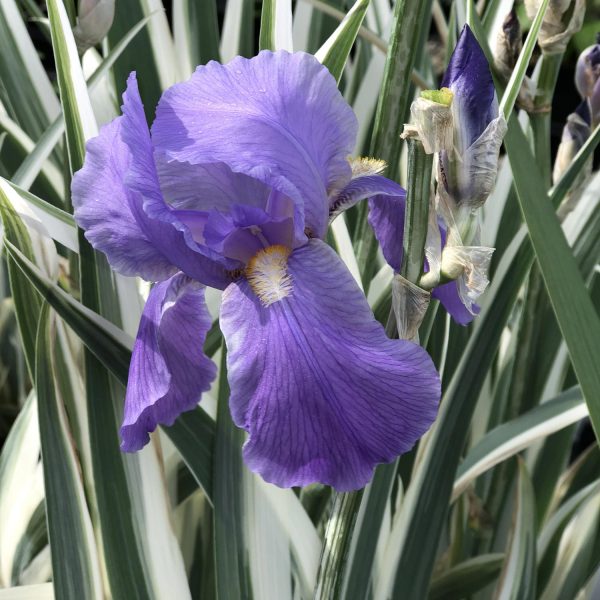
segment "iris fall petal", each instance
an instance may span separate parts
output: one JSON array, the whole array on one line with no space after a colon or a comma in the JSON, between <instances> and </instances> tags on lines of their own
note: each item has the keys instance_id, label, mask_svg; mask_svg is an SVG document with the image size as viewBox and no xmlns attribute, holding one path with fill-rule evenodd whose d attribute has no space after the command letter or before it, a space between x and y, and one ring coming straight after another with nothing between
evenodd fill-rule
<instances>
[{"instance_id":1,"label":"iris fall petal","mask_svg":"<svg viewBox=\"0 0 600 600\"><path fill-rule=\"evenodd\" d=\"M228 346L228 374L231 391L230 405L234 422L248 431L249 438L243 450L248 466L268 481L286 487L318 482L329 484L340 490L357 489L367 483L376 464L390 461L413 446L416 440L428 429L436 415L440 391L439 379L432 361L424 350L410 342L388 339L382 327L374 318L364 296L338 256L322 241L314 239L289 255L287 273L291 280L291 291L283 298L265 307L244 278L233 284L224 292L220 323Z\"/></svg>"},{"instance_id":2,"label":"iris fall petal","mask_svg":"<svg viewBox=\"0 0 600 600\"><path fill-rule=\"evenodd\" d=\"M211 321L204 299L204 286L179 273L168 280L157 284L152 288L143 312L131 360L121 435L123 451L138 451L149 441L149 433L155 430L158 424L172 425L179 414L196 406L202 393L208 390L216 375L216 365L203 353L203 346Z\"/></svg>"}]
</instances>

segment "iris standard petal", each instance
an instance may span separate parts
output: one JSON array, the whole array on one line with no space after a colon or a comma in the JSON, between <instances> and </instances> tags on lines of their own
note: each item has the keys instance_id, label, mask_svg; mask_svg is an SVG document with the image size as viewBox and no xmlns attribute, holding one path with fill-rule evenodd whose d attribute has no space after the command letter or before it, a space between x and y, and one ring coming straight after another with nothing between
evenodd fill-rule
<instances>
[{"instance_id":1,"label":"iris standard petal","mask_svg":"<svg viewBox=\"0 0 600 600\"><path fill-rule=\"evenodd\" d=\"M457 150L461 154L482 134L491 120L498 116L493 80L486 57L468 25L464 25L442 82L442 87L447 87L451 89L454 95L452 102L452 110L458 134Z\"/></svg>"},{"instance_id":2,"label":"iris standard petal","mask_svg":"<svg viewBox=\"0 0 600 600\"><path fill-rule=\"evenodd\" d=\"M284 487L320 482L345 490L360 488L368 482L377 463L390 461L413 446L416 440L428 429L436 415L440 392L439 378L431 359L422 348L409 342L388 339L381 325L376 322L364 296L338 256L322 241L314 239L292 252L287 262L290 290L282 299L265 306L254 293L249 283L244 279L230 285L224 293L220 321L228 349L228 374L231 391L230 407L235 423L250 433L243 453L248 466L268 481Z\"/></svg>"},{"instance_id":3,"label":"iris standard petal","mask_svg":"<svg viewBox=\"0 0 600 600\"><path fill-rule=\"evenodd\" d=\"M140 276L147 280L158 281L168 278L176 272L176 268L153 243L140 226L129 204L127 190L123 182L131 160L131 153L122 139L123 118L119 117L101 129L100 134L87 143L85 162L82 169L75 173L72 183L72 199L75 219L80 227L85 230L85 236L94 248L104 253L113 269L127 276Z\"/></svg>"},{"instance_id":4,"label":"iris standard petal","mask_svg":"<svg viewBox=\"0 0 600 600\"><path fill-rule=\"evenodd\" d=\"M72 186L72 199L75 210L75 219L94 248L104 253L115 270L127 276L138 275L149 281L162 281L180 269L207 284L223 288L231 282L225 270L239 267L237 262L227 261L196 243L190 230L165 203L158 184L148 129L134 75L129 77L127 90L124 95L123 115L102 129L99 135L88 142L84 167L74 175Z\"/></svg>"},{"instance_id":5,"label":"iris standard petal","mask_svg":"<svg viewBox=\"0 0 600 600\"><path fill-rule=\"evenodd\" d=\"M260 181L249 176L234 172L226 165L222 163L195 165L172 160L168 161L165 156L155 155L161 189L168 204L178 209L188 210L207 211L216 209L227 213L232 205L242 203L252 206L265 208L271 191L269 187Z\"/></svg>"},{"instance_id":6,"label":"iris standard petal","mask_svg":"<svg viewBox=\"0 0 600 600\"><path fill-rule=\"evenodd\" d=\"M237 57L225 66L215 62L200 66L188 81L171 87L163 95L157 109L157 116L152 129L153 141L159 152L169 159L196 164L224 162L234 171L251 176L293 198L297 205L297 225L303 229L307 226L315 236L324 237L328 220L328 192L345 186L350 177L350 168L346 158L353 150L357 129L356 117L338 90L335 80L326 69L310 54L264 51L252 59Z\"/></svg>"},{"instance_id":7,"label":"iris standard petal","mask_svg":"<svg viewBox=\"0 0 600 600\"><path fill-rule=\"evenodd\" d=\"M201 244L196 243L192 232L178 217L175 211L166 204L160 189L156 167L153 156L153 148L135 76L133 73L128 80L128 87L123 96L123 116L122 139L129 148L131 161L125 177L125 184L128 194L130 207L143 232L170 262L191 277L211 287L224 288L231 282L227 271L234 270L242 265L238 262L225 258Z\"/></svg>"},{"instance_id":8,"label":"iris standard petal","mask_svg":"<svg viewBox=\"0 0 600 600\"><path fill-rule=\"evenodd\" d=\"M204 286L179 273L168 280L157 284L152 289L144 309L131 359L125 404L123 424L121 428L122 451L138 451L149 441L149 433L155 430L158 424L171 425L180 413L195 408L203 391L207 391L216 375L216 365L203 353L203 346L211 321L204 299Z\"/></svg>"}]
</instances>

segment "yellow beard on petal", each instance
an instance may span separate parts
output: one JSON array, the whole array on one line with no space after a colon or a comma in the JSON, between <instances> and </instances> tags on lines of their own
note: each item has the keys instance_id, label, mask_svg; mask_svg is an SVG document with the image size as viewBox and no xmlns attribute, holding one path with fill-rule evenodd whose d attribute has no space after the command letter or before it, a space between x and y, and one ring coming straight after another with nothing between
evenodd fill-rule
<instances>
[{"instance_id":1,"label":"yellow beard on petal","mask_svg":"<svg viewBox=\"0 0 600 600\"><path fill-rule=\"evenodd\" d=\"M356 158L349 158L349 162L352 170L352 178L376 175L381 173L386 169L387 165L385 161L369 157L358 157Z\"/></svg>"},{"instance_id":2,"label":"yellow beard on petal","mask_svg":"<svg viewBox=\"0 0 600 600\"><path fill-rule=\"evenodd\" d=\"M291 249L281 245L272 245L260 251L251 258L246 267L246 277L252 289L265 307L288 296L292 291L292 280L287 271L287 264Z\"/></svg>"}]
</instances>

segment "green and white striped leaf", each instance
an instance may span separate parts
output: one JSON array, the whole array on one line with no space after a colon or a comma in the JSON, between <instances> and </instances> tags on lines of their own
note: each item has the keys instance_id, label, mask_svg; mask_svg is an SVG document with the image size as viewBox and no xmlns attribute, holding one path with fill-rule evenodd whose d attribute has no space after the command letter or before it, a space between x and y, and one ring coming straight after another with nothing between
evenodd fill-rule
<instances>
[{"instance_id":1,"label":"green and white striped leaf","mask_svg":"<svg viewBox=\"0 0 600 600\"><path fill-rule=\"evenodd\" d=\"M121 382L126 383L131 350L133 346L133 339L112 323L100 315L78 302L47 277L21 252L11 243L7 241L7 247L11 257L19 268L44 299L51 305L87 346L111 371Z\"/></svg>"},{"instance_id":2,"label":"green and white striped leaf","mask_svg":"<svg viewBox=\"0 0 600 600\"><path fill-rule=\"evenodd\" d=\"M34 150L36 145L27 134L23 131L19 125L0 109L0 131L5 134L2 150L0 150L0 160L4 168L10 173L16 174L22 164ZM40 163L37 175L39 174L37 181L38 187L44 194L53 199L56 204L61 202L64 184L62 175L53 163L47 159ZM32 185L35 178L31 180Z\"/></svg>"},{"instance_id":3,"label":"green and white striped leaf","mask_svg":"<svg viewBox=\"0 0 600 600\"><path fill-rule=\"evenodd\" d=\"M462 562L444 572L441 576L433 579L427 600L460 600L476 593L487 585L495 581L501 571L504 560L504 553L484 554Z\"/></svg>"},{"instance_id":4,"label":"green and white striped leaf","mask_svg":"<svg viewBox=\"0 0 600 600\"><path fill-rule=\"evenodd\" d=\"M542 0L539 5L538 11L529 31L521 52L514 68L499 106L499 112L508 120L510 116L517 98L529 64L545 14L549 4L549 0Z\"/></svg>"},{"instance_id":5,"label":"green and white striped leaf","mask_svg":"<svg viewBox=\"0 0 600 600\"><path fill-rule=\"evenodd\" d=\"M221 61L224 63L228 62L238 55L250 57L254 54L253 48L254 44L254 15L255 5L253 0L228 0L226 5L220 44L220 51Z\"/></svg>"},{"instance_id":6,"label":"green and white striped leaf","mask_svg":"<svg viewBox=\"0 0 600 600\"><path fill-rule=\"evenodd\" d=\"M458 469L453 492L453 499L457 498L478 476L536 442L584 418L588 414L586 405L579 388L575 387L565 392L556 398L548 401L510 422L503 424L489 432L475 447L470 450Z\"/></svg>"},{"instance_id":7,"label":"green and white striped leaf","mask_svg":"<svg viewBox=\"0 0 600 600\"><path fill-rule=\"evenodd\" d=\"M47 5L52 37L52 41L57 71L57 76L64 119L70 165L73 172L80 168L83 163L85 152L85 142L97 134L97 127L82 70L77 50L66 11L62 0L47 0Z\"/></svg>"},{"instance_id":8,"label":"green and white striped leaf","mask_svg":"<svg viewBox=\"0 0 600 600\"><path fill-rule=\"evenodd\" d=\"M80 471L64 406L58 400L55 389L53 367L50 360L54 353L49 306L45 303L40 314L36 353L36 387L37 393L47 518L53 570L53 582L56 595L67 600L100 599L105 596L102 586L100 568L91 521L88 511Z\"/></svg>"},{"instance_id":9,"label":"green and white striped leaf","mask_svg":"<svg viewBox=\"0 0 600 600\"><path fill-rule=\"evenodd\" d=\"M516 501L514 512L515 516L505 563L496 592L495 599L500 600L517 600L535 597L536 585L535 499L532 485L524 463L519 460L519 470Z\"/></svg>"},{"instance_id":10,"label":"green and white striped leaf","mask_svg":"<svg viewBox=\"0 0 600 600\"><path fill-rule=\"evenodd\" d=\"M43 583L45 584L28 585L4 589L0 589L0 600L53 600L55 599L53 583Z\"/></svg>"},{"instance_id":11,"label":"green and white striped leaf","mask_svg":"<svg viewBox=\"0 0 600 600\"><path fill-rule=\"evenodd\" d=\"M346 16L337 28L315 54L315 56L323 65L327 67L338 83L342 76L347 61L369 6L371 0L357 0Z\"/></svg>"},{"instance_id":12,"label":"green and white striped leaf","mask_svg":"<svg viewBox=\"0 0 600 600\"><path fill-rule=\"evenodd\" d=\"M197 65L204 64L210 60L219 60L219 32L216 0L175 0L172 4L174 40L178 58L181 62L181 76L186 77L186 70L190 75Z\"/></svg>"},{"instance_id":13,"label":"green and white striped leaf","mask_svg":"<svg viewBox=\"0 0 600 600\"><path fill-rule=\"evenodd\" d=\"M30 155L23 162L12 178L13 183L23 188L28 189L36 178L42 166L62 137L64 130L64 119L61 113L46 130L39 139ZM153 15L149 15L135 24L111 50L92 74L87 82L90 95L103 80L118 59L136 36L146 25Z\"/></svg>"},{"instance_id":14,"label":"green and white striped leaf","mask_svg":"<svg viewBox=\"0 0 600 600\"><path fill-rule=\"evenodd\" d=\"M0 177L0 193L3 197L29 226L35 229L40 235L51 238L77 253L79 248L75 223L73 217L68 213L48 203L29 192Z\"/></svg>"},{"instance_id":15,"label":"green and white striped leaf","mask_svg":"<svg viewBox=\"0 0 600 600\"><path fill-rule=\"evenodd\" d=\"M292 7L291 0L263 0L262 4L259 46L259 50L282 50L293 51L292 27Z\"/></svg>"},{"instance_id":16,"label":"green and white striped leaf","mask_svg":"<svg viewBox=\"0 0 600 600\"><path fill-rule=\"evenodd\" d=\"M520 205L550 300L561 331L567 345L572 363L589 410L590 417L597 436L600 436L600 401L597 396L600 385L600 371L597 367L596 357L600 355L600 320L590 298L584 281L552 207L547 201L542 179L525 137L516 119L511 117L505 143L511 164Z\"/></svg>"},{"instance_id":17,"label":"green and white striped leaf","mask_svg":"<svg viewBox=\"0 0 600 600\"><path fill-rule=\"evenodd\" d=\"M0 0L0 79L3 84L0 88L0 99L11 116L34 141L40 136L52 120L58 115L60 107L50 81L27 31L15 0Z\"/></svg>"},{"instance_id":18,"label":"green and white striped leaf","mask_svg":"<svg viewBox=\"0 0 600 600\"><path fill-rule=\"evenodd\" d=\"M0 529L0 589L12 585L13 573L19 544L38 505L43 499L43 477L40 460L40 442L37 409L37 401L34 391L28 397L4 444L0 458L0 521L3 525Z\"/></svg>"},{"instance_id":19,"label":"green and white striped leaf","mask_svg":"<svg viewBox=\"0 0 600 600\"><path fill-rule=\"evenodd\" d=\"M213 476L214 539L217 597L235 600L243 600L250 597L251 583L250 578L246 521L248 517L244 500L244 478L249 476L245 471L241 454L244 433L233 424L229 411L229 388L226 376L226 352L224 344L221 351Z\"/></svg>"},{"instance_id":20,"label":"green and white striped leaf","mask_svg":"<svg viewBox=\"0 0 600 600\"><path fill-rule=\"evenodd\" d=\"M543 600L569 600L575 597L577 593L586 582L589 576L596 570L599 559L597 552L597 539L600 520L600 494L595 494L585 501L583 505L576 513L564 531L562 535L554 568L549 581L540 597Z\"/></svg>"}]
</instances>

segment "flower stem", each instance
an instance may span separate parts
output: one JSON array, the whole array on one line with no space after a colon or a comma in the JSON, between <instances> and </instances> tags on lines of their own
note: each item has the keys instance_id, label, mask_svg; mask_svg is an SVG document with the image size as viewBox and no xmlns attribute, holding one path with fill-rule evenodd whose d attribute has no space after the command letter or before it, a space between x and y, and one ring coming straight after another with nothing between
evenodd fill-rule
<instances>
[{"instance_id":1,"label":"flower stem","mask_svg":"<svg viewBox=\"0 0 600 600\"><path fill-rule=\"evenodd\" d=\"M433 155L425 153L422 143L419 139L408 138L408 176L403 241L403 255L399 274L411 283L418 284L423 272L424 252L428 226L429 206L431 190L431 175L433 163ZM386 327L388 334L394 331L396 322L393 308L390 313ZM405 295L404 300L409 301Z\"/></svg>"},{"instance_id":2,"label":"flower stem","mask_svg":"<svg viewBox=\"0 0 600 600\"><path fill-rule=\"evenodd\" d=\"M426 154L420 140L408 138L408 177L403 244L403 255L400 272L402 276L412 283L418 283L423 272L424 256L424 251L427 233L431 187L431 175L433 163L433 154Z\"/></svg>"},{"instance_id":3,"label":"flower stem","mask_svg":"<svg viewBox=\"0 0 600 600\"><path fill-rule=\"evenodd\" d=\"M353 492L339 492L335 494L331 513L325 533L325 537L315 591L314 600L331 600L342 598L342 588L346 571L345 566L349 552L352 534L363 494L363 489Z\"/></svg>"}]
</instances>

